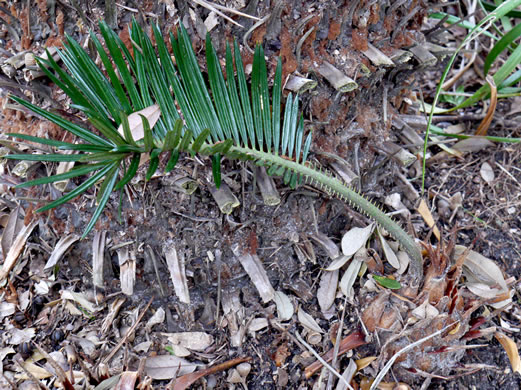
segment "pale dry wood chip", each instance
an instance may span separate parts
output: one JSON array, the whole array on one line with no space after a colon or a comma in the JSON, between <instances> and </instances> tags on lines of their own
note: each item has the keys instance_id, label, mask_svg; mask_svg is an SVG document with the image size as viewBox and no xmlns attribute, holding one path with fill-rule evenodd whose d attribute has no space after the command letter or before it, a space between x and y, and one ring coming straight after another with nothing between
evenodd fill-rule
<instances>
[{"instance_id":1,"label":"pale dry wood chip","mask_svg":"<svg viewBox=\"0 0 521 390\"><path fill-rule=\"evenodd\" d=\"M439 241L440 239L440 234L439 230L436 225L435 227L435 222L430 210L426 203L424 199L421 199L420 203L417 210L420 214L429 227L433 229L433 232L435 236Z\"/></svg>"},{"instance_id":2,"label":"pale dry wood chip","mask_svg":"<svg viewBox=\"0 0 521 390\"><path fill-rule=\"evenodd\" d=\"M184 256L182 253L178 256L176 249L173 243L171 241L164 249L165 256L167 264L176 295L182 303L189 304L190 302L190 297L188 288L188 284L185 272L185 267Z\"/></svg>"},{"instance_id":3,"label":"pale dry wood chip","mask_svg":"<svg viewBox=\"0 0 521 390\"><path fill-rule=\"evenodd\" d=\"M395 253L383 236L380 231L381 230L377 229L378 233L378 236L381 243L386 260L396 269L400 269L400 263Z\"/></svg>"},{"instance_id":4,"label":"pale dry wood chip","mask_svg":"<svg viewBox=\"0 0 521 390\"><path fill-rule=\"evenodd\" d=\"M330 308L333 303L335 299L338 285L339 274L339 270L337 269L333 271L324 271L322 274L319 287L317 291L317 299L322 312L326 311Z\"/></svg>"},{"instance_id":5,"label":"pale dry wood chip","mask_svg":"<svg viewBox=\"0 0 521 390\"><path fill-rule=\"evenodd\" d=\"M60 238L60 239L53 250L49 258L44 267L44 270L54 267L64 254L80 237L74 234L70 234Z\"/></svg>"},{"instance_id":6,"label":"pale dry wood chip","mask_svg":"<svg viewBox=\"0 0 521 390\"><path fill-rule=\"evenodd\" d=\"M257 255L252 255L248 253L241 254L238 243L236 243L232 245L232 251L243 267L258 291L264 303L271 301L274 297L275 291L270 282L266 272L260 259Z\"/></svg>"},{"instance_id":7,"label":"pale dry wood chip","mask_svg":"<svg viewBox=\"0 0 521 390\"><path fill-rule=\"evenodd\" d=\"M106 241L106 233L104 230L103 232L97 231L94 236L92 244L92 261L93 283L95 287L103 288L104 284L103 272L104 260L104 253Z\"/></svg>"},{"instance_id":8,"label":"pale dry wood chip","mask_svg":"<svg viewBox=\"0 0 521 390\"><path fill-rule=\"evenodd\" d=\"M495 175L493 169L488 162L484 162L481 166L480 170L480 174L484 181L488 183L489 184L491 184L495 178Z\"/></svg>"},{"instance_id":9,"label":"pale dry wood chip","mask_svg":"<svg viewBox=\"0 0 521 390\"><path fill-rule=\"evenodd\" d=\"M371 224L364 228L360 228L356 227L351 229L346 233L344 235L341 241L342 252L346 256L350 256L356 253L361 247L365 245L371 234L373 230L374 224Z\"/></svg>"},{"instance_id":10,"label":"pale dry wood chip","mask_svg":"<svg viewBox=\"0 0 521 390\"><path fill-rule=\"evenodd\" d=\"M208 333L202 332L180 332L178 333L162 333L163 336L167 337L168 341L173 344L181 346L190 350L197 351L203 351L211 345L213 344L214 340L213 336L209 335Z\"/></svg>"},{"instance_id":11,"label":"pale dry wood chip","mask_svg":"<svg viewBox=\"0 0 521 390\"><path fill-rule=\"evenodd\" d=\"M310 330L315 332L324 333L324 332L313 317L309 314L304 311L300 306L297 313L298 321L306 328Z\"/></svg>"},{"instance_id":12,"label":"pale dry wood chip","mask_svg":"<svg viewBox=\"0 0 521 390\"><path fill-rule=\"evenodd\" d=\"M497 286L504 291L508 291L508 288L502 272L495 262L489 259L475 251L470 250L463 263L463 272L468 276L466 277L473 276L478 280L492 287ZM454 251L454 258L457 259L467 248L460 245L456 245Z\"/></svg>"},{"instance_id":13,"label":"pale dry wood chip","mask_svg":"<svg viewBox=\"0 0 521 390\"><path fill-rule=\"evenodd\" d=\"M348 297L353 297L354 293L353 286L357 278L362 264L367 258L367 251L365 247L361 247L355 254L353 258L346 271L342 277L340 283L340 288L343 294Z\"/></svg>"},{"instance_id":14,"label":"pale dry wood chip","mask_svg":"<svg viewBox=\"0 0 521 390\"><path fill-rule=\"evenodd\" d=\"M150 129L153 129L161 114L160 108L158 104L154 104L143 109L139 111L133 113L128 116L128 120L131 133L134 141L137 141L144 138L144 128L142 119L140 115L144 116L149 122ZM123 125L118 126L118 132L124 137Z\"/></svg>"},{"instance_id":15,"label":"pale dry wood chip","mask_svg":"<svg viewBox=\"0 0 521 390\"><path fill-rule=\"evenodd\" d=\"M2 265L2 269L0 269L0 283L2 283L5 279L16 262L23 249L28 238L37 224L39 220L33 220L29 225L25 226L21 229L12 243Z\"/></svg>"},{"instance_id":16,"label":"pale dry wood chip","mask_svg":"<svg viewBox=\"0 0 521 390\"><path fill-rule=\"evenodd\" d=\"M521 374L521 361L516 343L512 339L500 332L496 332L494 335L497 340L498 340L505 350L510 361L512 369L515 372Z\"/></svg>"},{"instance_id":17,"label":"pale dry wood chip","mask_svg":"<svg viewBox=\"0 0 521 390\"><path fill-rule=\"evenodd\" d=\"M289 297L284 293L280 291L276 291L274 294L274 300L277 308L277 312L279 320L283 321L287 321L291 319L294 313L294 307Z\"/></svg>"},{"instance_id":18,"label":"pale dry wood chip","mask_svg":"<svg viewBox=\"0 0 521 390\"><path fill-rule=\"evenodd\" d=\"M181 358L171 355L158 355L156 356L148 357L146 360L144 369L146 374L153 379L162 380L170 379L193 372L194 372L198 365Z\"/></svg>"},{"instance_id":19,"label":"pale dry wood chip","mask_svg":"<svg viewBox=\"0 0 521 390\"><path fill-rule=\"evenodd\" d=\"M103 308L97 306L91 302L86 298L85 294L71 291L69 290L61 290L60 295L62 300L72 301L80 305L82 309L86 310L91 313L95 313Z\"/></svg>"},{"instance_id":20,"label":"pale dry wood chip","mask_svg":"<svg viewBox=\"0 0 521 390\"><path fill-rule=\"evenodd\" d=\"M128 247L122 247L117 250L118 257L120 268L120 276L121 290L124 294L129 296L133 295L133 291L136 277L136 263L135 252L128 249Z\"/></svg>"}]
</instances>

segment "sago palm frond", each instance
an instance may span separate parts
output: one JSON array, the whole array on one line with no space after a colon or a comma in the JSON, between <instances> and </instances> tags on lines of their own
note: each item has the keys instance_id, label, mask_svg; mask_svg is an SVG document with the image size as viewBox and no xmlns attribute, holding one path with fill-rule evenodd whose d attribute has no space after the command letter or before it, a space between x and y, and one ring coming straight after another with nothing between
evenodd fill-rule
<instances>
[{"instance_id":1,"label":"sago palm frond","mask_svg":"<svg viewBox=\"0 0 521 390\"><path fill-rule=\"evenodd\" d=\"M103 179L98 195L98 206L84 233L88 234L101 214L112 191L120 189L130 181L137 171L141 154L148 153L151 161L145 178L150 178L159 166L159 156L164 153L170 154L166 170L171 170L177 162L181 152L211 156L215 184L220 185L220 160L222 156L232 159L249 160L266 168L269 174L283 177L284 182L293 187L303 180L345 200L381 225L399 241L412 258L414 274L418 279L422 272L422 255L414 241L403 229L371 202L346 186L342 181L306 162L311 142L311 133L305 134L298 96L288 95L283 113L281 109L282 69L280 58L277 65L273 85L270 91L263 49L259 45L255 51L249 86L237 43L231 48L226 45L225 78L209 35L206 40L206 60L208 84L202 74L186 30L180 25L176 36L169 34L173 53L172 57L157 26L152 26L156 46L134 20L130 34L133 46L131 54L117 35L101 21L100 28L106 49L92 31L90 36L104 67L104 74L76 41L68 36L65 49L57 51L67 70L63 70L49 54L48 59L37 59L41 68L71 99L74 107L83 112L98 134L16 97L12 99L80 138L83 143L75 144L18 134L11 134L19 138L55 147L62 150L74 150L79 154L27 154L6 156L10 158L37 161L75 161L80 164L68 172L23 183L20 187L50 183L84 175L92 175L71 192L39 209L44 211L69 201ZM153 125L142 115L143 139L134 141L127 117L155 104L159 105L160 117Z\"/></svg>"}]
</instances>

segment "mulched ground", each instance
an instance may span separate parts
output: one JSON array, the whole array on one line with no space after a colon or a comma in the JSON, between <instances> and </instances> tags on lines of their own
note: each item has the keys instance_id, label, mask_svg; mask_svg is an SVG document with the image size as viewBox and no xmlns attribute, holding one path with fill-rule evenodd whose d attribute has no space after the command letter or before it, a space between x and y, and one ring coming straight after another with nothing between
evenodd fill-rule
<instances>
[{"instance_id":1,"label":"mulched ground","mask_svg":"<svg viewBox=\"0 0 521 390\"><path fill-rule=\"evenodd\" d=\"M185 158L172 176L159 175L145 184L142 171L122 198L114 194L97 228L97 233L76 242L96 205L94 192L43 215L33 213L37 203L60 195L54 187L13 190L13 184L54 171L55 167L38 164L22 167L26 176L15 176L15 162L1 162L1 214L3 261L23 223L36 222L10 278L0 291L1 387L35 388L33 376L50 389L73 369L78 387L92 388L105 378L125 378L133 389L135 377L140 375L142 388L162 388L178 373L179 356L192 365L212 366L236 358L249 358L249 362L208 373L193 388L313 388L329 381L327 369L306 379L306 370L316 359L296 336L297 332L321 355L334 347L340 323L343 338L367 331L361 321L364 311L377 296L364 276L354 283L354 295L347 300L339 290L331 308L322 311L317 296L326 268L331 262L328 251L315 240L319 231L338 247L349 229L366 226L371 222L345 204L305 185L292 191L276 178L275 182L282 201L278 206L265 206L255 183L252 166L225 162L223 179L242 203L230 216L222 216L210 193L211 168L207 161ZM246 64L253 58L243 43L263 42L272 74L277 54L282 57L284 77L295 74L317 82L317 87L302 94L304 118L314 132L313 157L323 165L353 172L361 178L355 185L381 205L389 194L397 194L411 215L396 214L403 226L411 225L419 238L436 243L416 209L420 186L419 161L405 169L384 141L419 152L403 134L400 117L419 114L420 90L426 100L431 99L442 68L424 68L416 57L395 67L376 66L363 53L371 43L389 57L424 40L426 5L410 1L387 2L264 2L239 0L220 3L260 18L272 15L254 29L256 21L228 13L242 28L192 2L118 2L116 30L128 41L127 26L133 16L140 22L157 20L166 32L180 19L187 27L203 64L204 29L213 19L217 22L209 34L222 55L226 38L239 40ZM521 210L521 145L497 144L458 159L444 159L428 166L426 174L427 202L446 242L456 241L497 262L506 278L520 275ZM84 44L87 31L105 14L104 2L40 1L28 10L26 3L1 4L1 61L26 50L41 56L43 48L61 44L66 32ZM438 369L411 374L399 369L385 379L406 381L412 388L453 389L473 388L510 389L520 388L519 374L513 374L505 351L491 333L470 342L484 346L461 350L456 360L441 359ZM66 111L65 96L43 77L28 82L30 68L23 62L19 69L1 68L0 89L4 108L0 115L3 133L17 132L62 139L62 130L8 105L7 92L28 97L41 106ZM258 256L274 290L283 292L298 313L281 322L278 304L263 301L240 260L243 255ZM472 318L487 318L481 329L496 327L519 344L520 313L516 282L513 304L504 313L492 313L490 306L481 305ZM368 332L368 343L340 356L336 366L341 374L353 360L390 353L384 341L402 330L406 318L394 318L399 327L390 332ZM500 105L488 134L521 137L514 101ZM325 60L359 83L359 89L346 93L337 92L317 70ZM174 250L185 266L190 303L181 303L167 260ZM360 371L353 382L365 390L383 365L381 359ZM104 258L102 287L93 286L93 260ZM401 315L404 301L390 296L381 310ZM74 241L54 266L44 269L49 257L68 241ZM132 294L122 294L120 275L135 275ZM179 178L195 181L198 190L189 195L178 188ZM439 126L462 123L470 134L480 121L455 119ZM485 161L494 169L495 177L487 183L480 172ZM383 258L380 243L371 242L373 262ZM388 275L395 271L384 262L367 265ZM470 107L465 115L481 114L481 107ZM59 373L50 363L54 360L67 374ZM401 298L415 296L413 292L402 290ZM232 249L238 245L244 251L237 255ZM440 150L435 146L429 149L432 155ZM407 286L406 274L399 279Z\"/></svg>"}]
</instances>

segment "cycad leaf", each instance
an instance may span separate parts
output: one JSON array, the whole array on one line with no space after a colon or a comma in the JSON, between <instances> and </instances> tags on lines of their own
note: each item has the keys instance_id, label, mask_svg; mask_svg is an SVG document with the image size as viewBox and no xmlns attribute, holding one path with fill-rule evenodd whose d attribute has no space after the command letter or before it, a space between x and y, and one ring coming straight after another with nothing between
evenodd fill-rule
<instances>
[{"instance_id":1,"label":"cycad leaf","mask_svg":"<svg viewBox=\"0 0 521 390\"><path fill-rule=\"evenodd\" d=\"M252 110L256 144L251 145L253 148L258 147L258 150L263 150L264 144L263 119L262 105L263 103L261 88L261 62L264 58L261 58L261 51L260 46L257 46L254 55L251 77Z\"/></svg>"},{"instance_id":2,"label":"cycad leaf","mask_svg":"<svg viewBox=\"0 0 521 390\"><path fill-rule=\"evenodd\" d=\"M88 155L82 154L12 154L4 156L4 158L16 160L34 161L55 162L65 162L82 161Z\"/></svg>"},{"instance_id":3,"label":"cycad leaf","mask_svg":"<svg viewBox=\"0 0 521 390\"><path fill-rule=\"evenodd\" d=\"M240 55L240 51L237 42L234 42L234 52L238 83L239 87L241 102L243 113L244 118L248 132L250 141L250 144L252 148L256 147L255 129L253 120L252 111L244 69L242 59ZM247 146L246 142L244 146Z\"/></svg>"},{"instance_id":4,"label":"cycad leaf","mask_svg":"<svg viewBox=\"0 0 521 390\"><path fill-rule=\"evenodd\" d=\"M144 136L144 140L145 152L149 153L155 147L154 143L153 136L148 119L144 116L140 115L143 124Z\"/></svg>"},{"instance_id":5,"label":"cycad leaf","mask_svg":"<svg viewBox=\"0 0 521 390\"><path fill-rule=\"evenodd\" d=\"M173 149L177 147L181 138L181 135L183 127L183 123L181 119L179 119L175 122L174 129L172 130L167 132L166 136L164 141L163 148L164 151L168 151Z\"/></svg>"},{"instance_id":6,"label":"cycad leaf","mask_svg":"<svg viewBox=\"0 0 521 390\"><path fill-rule=\"evenodd\" d=\"M178 161L180 155L179 150L180 149L176 149L172 150L170 157L165 168L165 173L167 173L171 171L174 168Z\"/></svg>"},{"instance_id":7,"label":"cycad leaf","mask_svg":"<svg viewBox=\"0 0 521 390\"><path fill-rule=\"evenodd\" d=\"M123 108L124 111L128 113L132 111L129 101L125 92L116 74L112 63L96 35L92 30L90 33L90 37L95 46L98 53L102 61L111 83L117 96L119 102Z\"/></svg>"},{"instance_id":8,"label":"cycad leaf","mask_svg":"<svg viewBox=\"0 0 521 390\"><path fill-rule=\"evenodd\" d=\"M258 45L259 57L259 70L258 89L260 94L259 98L261 103L261 115L263 123L264 132L264 136L266 143L266 151L270 152L272 145L272 125L271 121L270 98L268 87L268 81L266 63L262 46ZM260 131L259 127L256 131Z\"/></svg>"},{"instance_id":9,"label":"cycad leaf","mask_svg":"<svg viewBox=\"0 0 521 390\"><path fill-rule=\"evenodd\" d=\"M14 96L10 96L13 100L39 115L77 136L89 143L98 145L107 146L113 146L113 144L91 132L61 117L57 115L42 109L22 99Z\"/></svg>"},{"instance_id":10,"label":"cycad leaf","mask_svg":"<svg viewBox=\"0 0 521 390\"><path fill-rule=\"evenodd\" d=\"M127 184L128 184L131 180L136 174L139 167L140 158L140 154L138 153L134 153L129 166L127 170L120 181L118 182L114 188L116 191L121 189Z\"/></svg>"},{"instance_id":11,"label":"cycad leaf","mask_svg":"<svg viewBox=\"0 0 521 390\"><path fill-rule=\"evenodd\" d=\"M72 191L60 198L44 206L37 210L38 212L42 212L53 208L63 204L73 199L84 192L89 188L93 186L96 182L102 178L113 168L113 164L108 164L98 172L94 174L84 182Z\"/></svg>"},{"instance_id":12,"label":"cycad leaf","mask_svg":"<svg viewBox=\"0 0 521 390\"><path fill-rule=\"evenodd\" d=\"M277 64L272 91L272 100L273 98L272 107L273 112L272 115L272 127L273 135L274 153L279 153L280 139L280 110L281 102L282 80L281 82L282 74L282 63L279 57Z\"/></svg>"},{"instance_id":13,"label":"cycad leaf","mask_svg":"<svg viewBox=\"0 0 521 390\"><path fill-rule=\"evenodd\" d=\"M133 106L133 111L137 111L145 107L138 92L133 79L123 56L122 52L126 54L126 57L131 69L134 69L135 66L132 58L119 38L106 24L105 22L100 22L99 26L110 55L116 66L119 74L123 81ZM127 112L128 115L131 112Z\"/></svg>"},{"instance_id":14,"label":"cycad leaf","mask_svg":"<svg viewBox=\"0 0 521 390\"><path fill-rule=\"evenodd\" d=\"M100 189L101 196L99 198L98 205L82 236L84 239L92 229L99 218L106 205L113 190L118 174L118 163L114 163L113 165L109 166L109 170L102 185Z\"/></svg>"},{"instance_id":15,"label":"cycad leaf","mask_svg":"<svg viewBox=\"0 0 521 390\"><path fill-rule=\"evenodd\" d=\"M200 149L202 145L206 140L210 134L210 130L208 129L204 129L197 137L193 142L191 147L195 152L199 152Z\"/></svg>"},{"instance_id":16,"label":"cycad leaf","mask_svg":"<svg viewBox=\"0 0 521 390\"><path fill-rule=\"evenodd\" d=\"M209 33L207 33L206 40L206 54L208 70L208 75L213 97L217 111L223 130L225 138L228 139L232 137L238 142L237 125L235 119L233 108L226 86L218 58L211 41Z\"/></svg>"},{"instance_id":17,"label":"cycad leaf","mask_svg":"<svg viewBox=\"0 0 521 390\"><path fill-rule=\"evenodd\" d=\"M161 152L162 151L158 149L154 149L151 153L150 156L150 160L149 167L145 176L145 180L148 181L152 178L153 174L156 172L159 165L159 156Z\"/></svg>"},{"instance_id":18,"label":"cycad leaf","mask_svg":"<svg viewBox=\"0 0 521 390\"><path fill-rule=\"evenodd\" d=\"M73 145L76 145L67 142L59 141L46 138L32 136L24 134L18 133L7 133L6 135L17 138L41 144L46 145L57 147L65 147Z\"/></svg>"},{"instance_id":19,"label":"cycad leaf","mask_svg":"<svg viewBox=\"0 0 521 390\"><path fill-rule=\"evenodd\" d=\"M227 42L226 47L226 83L232 111L236 122L236 127L234 130L234 136L236 144L248 145L248 141L243 113L241 107L234 73L233 58L229 44ZM240 135L240 139L237 133L237 131Z\"/></svg>"},{"instance_id":20,"label":"cycad leaf","mask_svg":"<svg viewBox=\"0 0 521 390\"><path fill-rule=\"evenodd\" d=\"M218 154L214 154L211 158L212 162L212 171L216 188L220 188L221 182L221 177L220 154L216 153Z\"/></svg>"},{"instance_id":21,"label":"cycad leaf","mask_svg":"<svg viewBox=\"0 0 521 390\"><path fill-rule=\"evenodd\" d=\"M32 186L47 184L59 181L65 180L79 176L85 175L95 170L97 170L105 166L105 163L98 163L96 164L91 164L79 166L74 168L67 172L46 177L36 179L19 184L15 187L20 188Z\"/></svg>"}]
</instances>

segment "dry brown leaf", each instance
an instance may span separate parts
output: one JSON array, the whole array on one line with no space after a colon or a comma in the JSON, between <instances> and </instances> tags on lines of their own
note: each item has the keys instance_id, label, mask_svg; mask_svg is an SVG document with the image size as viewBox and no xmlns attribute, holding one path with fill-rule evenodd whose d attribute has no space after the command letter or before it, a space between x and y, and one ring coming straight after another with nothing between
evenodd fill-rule
<instances>
[{"instance_id":1,"label":"dry brown leaf","mask_svg":"<svg viewBox=\"0 0 521 390\"><path fill-rule=\"evenodd\" d=\"M322 312L326 311L330 308L333 303L336 296L337 288L338 286L339 270L337 269L333 271L324 271L321 276L320 285L317 291L317 297L320 308Z\"/></svg>"},{"instance_id":2,"label":"dry brown leaf","mask_svg":"<svg viewBox=\"0 0 521 390\"><path fill-rule=\"evenodd\" d=\"M433 217L424 199L421 199L420 203L417 210L420 214L429 227L433 229L433 232L438 241L440 240L440 234L439 229L435 226L435 222Z\"/></svg>"},{"instance_id":3,"label":"dry brown leaf","mask_svg":"<svg viewBox=\"0 0 521 390\"><path fill-rule=\"evenodd\" d=\"M120 276L121 290L124 294L129 296L133 295L136 276L136 263L135 252L128 249L128 247L122 247L117 250L118 258L120 269Z\"/></svg>"},{"instance_id":4,"label":"dry brown leaf","mask_svg":"<svg viewBox=\"0 0 521 390\"><path fill-rule=\"evenodd\" d=\"M503 347L507 354L511 364L512 370L517 373L521 374L521 361L516 343L512 339L500 332L496 332L494 335Z\"/></svg>"},{"instance_id":5,"label":"dry brown leaf","mask_svg":"<svg viewBox=\"0 0 521 390\"><path fill-rule=\"evenodd\" d=\"M489 184L491 184L495 178L495 175L493 169L488 162L484 162L481 167L480 170L480 174L484 181L488 183Z\"/></svg>"},{"instance_id":6,"label":"dry brown leaf","mask_svg":"<svg viewBox=\"0 0 521 390\"><path fill-rule=\"evenodd\" d=\"M158 104L155 104L133 113L128 116L128 120L131 133L134 141L144 138L144 129L142 120L141 115L148 119L149 125L151 130L158 120L161 114L160 108ZM118 132L124 137L123 125L118 126Z\"/></svg>"},{"instance_id":7,"label":"dry brown leaf","mask_svg":"<svg viewBox=\"0 0 521 390\"><path fill-rule=\"evenodd\" d=\"M13 209L9 215L7 223L2 235L1 242L2 252L5 260L8 252L12 245L14 240L24 225L23 220L23 216L21 216L21 208L22 207L18 206Z\"/></svg>"},{"instance_id":8,"label":"dry brown leaf","mask_svg":"<svg viewBox=\"0 0 521 390\"><path fill-rule=\"evenodd\" d=\"M333 259L337 258L340 254L338 247L333 241L333 240L323 233L318 232L309 236L311 238L319 244L326 252L328 256L332 259Z\"/></svg>"},{"instance_id":9,"label":"dry brown leaf","mask_svg":"<svg viewBox=\"0 0 521 390\"><path fill-rule=\"evenodd\" d=\"M493 77L487 74L486 80L490 88L490 104L486 115L478 127L476 131L475 135L480 136L486 136L494 115L496 109L497 103L497 88L494 81Z\"/></svg>"},{"instance_id":10,"label":"dry brown leaf","mask_svg":"<svg viewBox=\"0 0 521 390\"><path fill-rule=\"evenodd\" d=\"M504 291L508 290L508 288L502 272L495 262L472 250L470 250L463 263L463 271L471 283L476 282L480 282L492 287L498 288ZM467 248L456 244L454 251L454 258L459 258Z\"/></svg>"},{"instance_id":11,"label":"dry brown leaf","mask_svg":"<svg viewBox=\"0 0 521 390\"><path fill-rule=\"evenodd\" d=\"M106 231L100 232L99 231L95 233L92 244L92 264L93 282L94 286L101 288L104 286L103 270L104 258L104 254L106 239Z\"/></svg>"},{"instance_id":12,"label":"dry brown leaf","mask_svg":"<svg viewBox=\"0 0 521 390\"><path fill-rule=\"evenodd\" d=\"M197 368L197 364L188 361L182 358L171 355L158 355L156 356L148 357L145 362L145 373L153 379L160 380L170 379L187 374L192 373Z\"/></svg>"},{"instance_id":13,"label":"dry brown leaf","mask_svg":"<svg viewBox=\"0 0 521 390\"><path fill-rule=\"evenodd\" d=\"M342 251L345 256L350 256L356 253L361 247L365 245L373 230L374 224L371 224L364 228L360 228L356 227L348 231L343 237L341 243Z\"/></svg>"},{"instance_id":14,"label":"dry brown leaf","mask_svg":"<svg viewBox=\"0 0 521 390\"><path fill-rule=\"evenodd\" d=\"M178 257L176 249L173 243L171 242L164 248L165 256L168 267L175 292L177 296L182 303L189 304L190 302L190 298L187 279L186 277L184 259L184 254Z\"/></svg>"},{"instance_id":15,"label":"dry brown leaf","mask_svg":"<svg viewBox=\"0 0 521 390\"><path fill-rule=\"evenodd\" d=\"M338 270L344 266L349 260L352 257L350 256L341 255L335 258L334 258L330 265L324 270L326 271L333 271Z\"/></svg>"},{"instance_id":16,"label":"dry brown leaf","mask_svg":"<svg viewBox=\"0 0 521 390\"><path fill-rule=\"evenodd\" d=\"M232 245L232 251L237 258L255 286L264 303L271 301L274 297L275 291L272 286L260 259L257 255L253 255L246 253L241 254L238 243Z\"/></svg>"},{"instance_id":17,"label":"dry brown leaf","mask_svg":"<svg viewBox=\"0 0 521 390\"><path fill-rule=\"evenodd\" d=\"M355 254L354 257L348 267L346 271L342 277L340 283L340 288L343 294L349 297L354 296L353 286L358 276L362 263L366 260L367 256L367 251L365 247L361 247Z\"/></svg>"},{"instance_id":18,"label":"dry brown leaf","mask_svg":"<svg viewBox=\"0 0 521 390\"><path fill-rule=\"evenodd\" d=\"M283 321L287 321L291 319L294 313L294 307L291 301L287 295L280 291L276 291L274 294L274 299L277 309L278 316L279 320Z\"/></svg>"},{"instance_id":19,"label":"dry brown leaf","mask_svg":"<svg viewBox=\"0 0 521 390\"><path fill-rule=\"evenodd\" d=\"M362 370L363 369L368 366L375 360L378 358L375 356L369 356L371 357L367 357L360 359L356 360L355 362L357 366L358 371Z\"/></svg>"},{"instance_id":20,"label":"dry brown leaf","mask_svg":"<svg viewBox=\"0 0 521 390\"><path fill-rule=\"evenodd\" d=\"M389 245L381 233L379 229L377 229L379 239L381 243L385 257L389 264L396 269L400 269L400 262L392 248Z\"/></svg>"},{"instance_id":21,"label":"dry brown leaf","mask_svg":"<svg viewBox=\"0 0 521 390\"><path fill-rule=\"evenodd\" d=\"M297 313L298 320L304 327L310 330L321 333L325 333L324 332L313 317L309 314L304 311L300 306Z\"/></svg>"},{"instance_id":22,"label":"dry brown leaf","mask_svg":"<svg viewBox=\"0 0 521 390\"><path fill-rule=\"evenodd\" d=\"M119 380L116 386L115 385L115 390L134 390L135 388L136 381L138 377L138 372L132 371L124 371L121 375Z\"/></svg>"},{"instance_id":23,"label":"dry brown leaf","mask_svg":"<svg viewBox=\"0 0 521 390\"><path fill-rule=\"evenodd\" d=\"M60 239L53 250L49 258L44 267L44 270L54 267L61 258L65 252L69 249L71 245L75 243L80 237L74 234L70 234L62 237Z\"/></svg>"},{"instance_id":24,"label":"dry brown leaf","mask_svg":"<svg viewBox=\"0 0 521 390\"><path fill-rule=\"evenodd\" d=\"M204 332L180 332L178 333L162 333L162 335L167 337L170 343L175 345L179 345L190 350L197 351L203 351L214 343L214 337Z\"/></svg>"},{"instance_id":25,"label":"dry brown leaf","mask_svg":"<svg viewBox=\"0 0 521 390\"><path fill-rule=\"evenodd\" d=\"M18 234L12 243L10 247L6 257L4 258L4 262L0 271L0 283L2 283L9 273L12 268L15 264L24 247L27 240L30 235L37 224L39 220L35 220L28 225L23 227Z\"/></svg>"}]
</instances>

